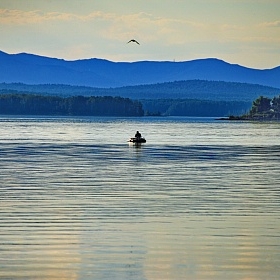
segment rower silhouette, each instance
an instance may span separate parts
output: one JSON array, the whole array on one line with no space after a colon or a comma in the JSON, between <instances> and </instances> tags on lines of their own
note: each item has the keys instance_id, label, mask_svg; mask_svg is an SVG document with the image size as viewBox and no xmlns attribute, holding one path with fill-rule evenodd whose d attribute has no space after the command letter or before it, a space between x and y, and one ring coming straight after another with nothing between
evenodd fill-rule
<instances>
[{"instance_id":1,"label":"rower silhouette","mask_svg":"<svg viewBox=\"0 0 280 280\"><path fill-rule=\"evenodd\" d=\"M138 130L135 135L135 138L139 138L137 139L141 138L141 134Z\"/></svg>"}]
</instances>

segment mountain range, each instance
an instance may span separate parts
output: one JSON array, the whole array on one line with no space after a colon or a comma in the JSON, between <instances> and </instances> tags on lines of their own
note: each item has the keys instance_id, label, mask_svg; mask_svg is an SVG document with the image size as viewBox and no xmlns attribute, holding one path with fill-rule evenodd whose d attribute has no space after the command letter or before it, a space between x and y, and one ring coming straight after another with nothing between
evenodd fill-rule
<instances>
[{"instance_id":1,"label":"mountain range","mask_svg":"<svg viewBox=\"0 0 280 280\"><path fill-rule=\"evenodd\" d=\"M101 88L109 88L150 84L189 80L201 80L216 81L233 82L255 84L277 88L280 88L280 66L270 69L255 69L249 68L235 64L231 64L215 58L202 59L198 59L190 61L175 62L167 61L149 61L127 62L114 62L97 58L68 61L62 59L52 58L31 54L22 53L18 54L10 54L0 51L0 82L5 83L44 84L60 84L80 86L85 86Z\"/></svg>"}]
</instances>

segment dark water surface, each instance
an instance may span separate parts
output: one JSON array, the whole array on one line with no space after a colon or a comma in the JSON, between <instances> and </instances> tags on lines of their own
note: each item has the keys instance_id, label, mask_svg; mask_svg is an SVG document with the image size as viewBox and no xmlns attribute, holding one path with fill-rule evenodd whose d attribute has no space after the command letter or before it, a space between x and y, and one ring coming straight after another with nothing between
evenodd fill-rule
<instances>
[{"instance_id":1,"label":"dark water surface","mask_svg":"<svg viewBox=\"0 0 280 280\"><path fill-rule=\"evenodd\" d=\"M117 119L111 118L28 118L1 117L0 125L0 279L280 279L280 124L266 123L221 122L210 119L166 118ZM147 138L147 143L139 147L129 146L127 140L137 129Z\"/></svg>"}]
</instances>

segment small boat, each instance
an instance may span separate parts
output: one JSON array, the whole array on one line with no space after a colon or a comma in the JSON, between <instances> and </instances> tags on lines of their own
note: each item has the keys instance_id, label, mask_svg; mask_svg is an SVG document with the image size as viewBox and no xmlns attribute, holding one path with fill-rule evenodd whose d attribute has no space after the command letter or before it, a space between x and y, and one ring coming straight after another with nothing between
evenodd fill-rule
<instances>
[{"instance_id":1,"label":"small boat","mask_svg":"<svg viewBox=\"0 0 280 280\"><path fill-rule=\"evenodd\" d=\"M137 144L146 143L146 139L142 137L131 137L128 141L129 143L133 143Z\"/></svg>"}]
</instances>

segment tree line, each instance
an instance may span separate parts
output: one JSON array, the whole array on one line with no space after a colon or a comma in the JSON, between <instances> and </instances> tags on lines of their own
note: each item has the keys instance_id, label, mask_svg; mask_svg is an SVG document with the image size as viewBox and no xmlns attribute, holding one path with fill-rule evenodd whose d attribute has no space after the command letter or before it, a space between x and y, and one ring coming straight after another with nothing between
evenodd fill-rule
<instances>
[{"instance_id":1,"label":"tree line","mask_svg":"<svg viewBox=\"0 0 280 280\"><path fill-rule=\"evenodd\" d=\"M107 96L91 96L89 97L81 96L61 97L57 96L28 93L11 92L6 94L2 92L0 95L0 114L21 115L56 115L89 116L139 116L148 115L152 116L156 115L171 116L194 116L207 117L230 116L230 119L279 119L280 115L280 96L272 98L260 96L253 103L242 101L219 101L188 99L154 99L132 100L128 98Z\"/></svg>"},{"instance_id":2,"label":"tree line","mask_svg":"<svg viewBox=\"0 0 280 280\"><path fill-rule=\"evenodd\" d=\"M92 116L141 116L145 115L152 116L193 116L208 117L227 116L235 114L241 114L246 112L250 109L251 102L225 101L217 101L190 99L150 99L132 100L128 98L107 96L103 97L97 96L93 96L89 97L81 96L61 97L57 96L28 93L10 92L6 94L0 91L0 114L28 115L79 115L83 116L87 115Z\"/></svg>"},{"instance_id":3,"label":"tree line","mask_svg":"<svg viewBox=\"0 0 280 280\"><path fill-rule=\"evenodd\" d=\"M249 116L253 118L258 118L275 119L279 119L280 115L280 94L278 97L270 98L262 96L261 96L254 101L253 102L252 107L249 113Z\"/></svg>"},{"instance_id":4,"label":"tree line","mask_svg":"<svg viewBox=\"0 0 280 280\"><path fill-rule=\"evenodd\" d=\"M153 115L176 116L188 116L211 117L217 117L234 115L243 114L248 111L251 105L251 102L243 101L214 101L210 100L188 99L160 99L156 100L152 99L148 100L144 100L140 99L141 102L146 115Z\"/></svg>"},{"instance_id":5,"label":"tree line","mask_svg":"<svg viewBox=\"0 0 280 280\"><path fill-rule=\"evenodd\" d=\"M89 97L81 96L63 97L32 94L18 94L15 93L11 94L0 94L0 114L23 115L61 115L84 116L143 116L144 113L141 102L127 98L106 96L102 97L94 96Z\"/></svg>"},{"instance_id":6,"label":"tree line","mask_svg":"<svg viewBox=\"0 0 280 280\"><path fill-rule=\"evenodd\" d=\"M230 119L253 120L280 120L280 95L272 98L270 98L262 96L258 97L257 99L253 101L252 106L248 113L240 116L230 116Z\"/></svg>"}]
</instances>

